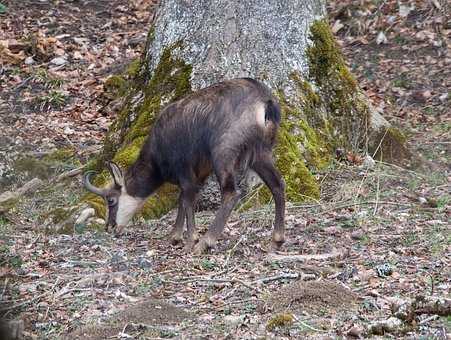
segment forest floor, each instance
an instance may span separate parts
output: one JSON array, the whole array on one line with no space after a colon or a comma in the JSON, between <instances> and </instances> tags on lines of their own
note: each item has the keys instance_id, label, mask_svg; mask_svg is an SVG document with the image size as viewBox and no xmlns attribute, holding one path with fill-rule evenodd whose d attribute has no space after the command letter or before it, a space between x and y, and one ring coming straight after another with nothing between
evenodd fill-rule
<instances>
[{"instance_id":1,"label":"forest floor","mask_svg":"<svg viewBox=\"0 0 451 340\"><path fill-rule=\"evenodd\" d=\"M287 242L281 253L268 253L273 215L272 205L256 211L233 214L217 247L205 256L197 257L185 254L181 247L171 246L165 237L175 217L174 212L156 221L137 223L120 239L101 231L55 232L53 226L65 222L65 208L77 201L83 192L78 174L90 155L98 151L104 134L118 107L105 90L107 76L124 70L140 54L153 12L154 0L96 0L24 1L0 0L0 160L0 200L12 194L14 206L0 206L0 309L5 320L16 320L15 326L24 330L24 339L193 338L293 338L364 337L449 339L451 335L450 298L451 277L450 188L451 123L450 106L451 57L449 53L449 14L442 1L337 1L329 1L331 25L360 84L378 110L408 136L410 148L422 159L422 169L409 169L380 162L364 165L358 160L365 155L351 155L347 161L334 161L329 168L316 174L322 189L320 201L287 207ZM204 232L214 213L204 211L196 215L198 227ZM28 193L19 197L14 194L28 182ZM53 218L56 208L61 210L61 220Z\"/></svg>"}]
</instances>

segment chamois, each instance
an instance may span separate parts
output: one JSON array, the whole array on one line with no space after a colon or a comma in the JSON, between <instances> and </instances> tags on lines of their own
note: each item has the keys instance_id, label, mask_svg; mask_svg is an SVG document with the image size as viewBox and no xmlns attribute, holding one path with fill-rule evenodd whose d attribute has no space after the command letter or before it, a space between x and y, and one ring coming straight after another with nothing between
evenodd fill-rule
<instances>
[{"instance_id":1,"label":"chamois","mask_svg":"<svg viewBox=\"0 0 451 340\"><path fill-rule=\"evenodd\" d=\"M185 248L199 255L215 244L222 232L230 214L239 199L237 184L237 171L251 169L256 172L270 190L275 202L275 220L272 238L272 247L279 248L285 240L284 231L285 207L285 184L273 161L272 152L281 118L280 107L268 88L259 81L249 78L239 78L218 83L197 91L166 106L162 111L151 129L136 161L124 172L113 161L107 164L114 181L106 188L97 188L90 183L90 172L84 176L84 184L86 189L103 197L108 207L108 217L106 228L120 234L136 212L142 207L147 198L165 182L176 184L181 189L176 220L169 235L173 243L182 242L185 219L187 227L187 237ZM194 207L197 193L206 179L212 172L217 176L222 196L221 204L209 229L199 241L195 227Z\"/></svg>"}]
</instances>

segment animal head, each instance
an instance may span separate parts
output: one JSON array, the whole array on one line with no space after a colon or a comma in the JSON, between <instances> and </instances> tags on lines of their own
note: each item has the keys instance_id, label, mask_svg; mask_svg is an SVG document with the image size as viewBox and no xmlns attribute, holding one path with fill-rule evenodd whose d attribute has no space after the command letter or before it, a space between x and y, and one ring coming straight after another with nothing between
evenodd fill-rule
<instances>
[{"instance_id":1,"label":"animal head","mask_svg":"<svg viewBox=\"0 0 451 340\"><path fill-rule=\"evenodd\" d=\"M108 213L107 215L106 230L115 230L115 233L120 234L133 217L137 211L141 208L145 201L143 198L138 197L134 197L127 192L125 177L120 167L116 163L110 162L108 164L108 169L113 179L112 183L111 183L104 188L98 188L91 183L90 179L93 174L92 171L85 174L84 179L84 187L89 191L104 198L107 208Z\"/></svg>"}]
</instances>

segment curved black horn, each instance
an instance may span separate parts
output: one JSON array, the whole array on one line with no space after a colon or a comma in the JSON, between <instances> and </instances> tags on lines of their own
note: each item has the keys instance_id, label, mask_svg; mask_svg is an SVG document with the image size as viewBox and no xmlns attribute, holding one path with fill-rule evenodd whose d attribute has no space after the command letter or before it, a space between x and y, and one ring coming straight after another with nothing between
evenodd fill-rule
<instances>
[{"instance_id":1,"label":"curved black horn","mask_svg":"<svg viewBox=\"0 0 451 340\"><path fill-rule=\"evenodd\" d=\"M89 171L84 175L83 179L83 183L85 188L89 191L93 193L98 195L103 196L105 195L105 190L94 186L90 181L90 177L95 173L93 171Z\"/></svg>"}]
</instances>

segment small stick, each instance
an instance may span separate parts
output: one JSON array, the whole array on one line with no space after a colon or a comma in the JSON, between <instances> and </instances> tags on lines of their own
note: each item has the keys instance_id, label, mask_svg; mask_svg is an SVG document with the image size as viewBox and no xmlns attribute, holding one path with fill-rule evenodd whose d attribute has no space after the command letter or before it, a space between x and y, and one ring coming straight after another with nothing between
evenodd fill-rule
<instances>
[{"instance_id":1,"label":"small stick","mask_svg":"<svg viewBox=\"0 0 451 340\"><path fill-rule=\"evenodd\" d=\"M9 279L7 276L4 283L4 287L1 296L0 294L0 298L4 298L3 297L6 291Z\"/></svg>"},{"instance_id":2,"label":"small stick","mask_svg":"<svg viewBox=\"0 0 451 340\"><path fill-rule=\"evenodd\" d=\"M254 290L259 293L263 293L262 292L258 287L254 287L247 283L239 279L195 279L191 280L188 280L179 282L162 280L166 283L178 284L195 283L200 282L221 283L237 283L242 285L252 290Z\"/></svg>"},{"instance_id":3,"label":"small stick","mask_svg":"<svg viewBox=\"0 0 451 340\"><path fill-rule=\"evenodd\" d=\"M275 281L283 279L296 279L303 276L298 273L284 273L284 274L268 277L262 278L255 281L253 282L269 283L267 282Z\"/></svg>"},{"instance_id":4,"label":"small stick","mask_svg":"<svg viewBox=\"0 0 451 340\"><path fill-rule=\"evenodd\" d=\"M225 268L227 270L230 259L238 245L244 240L244 236L242 235L235 245L232 248L229 252L228 256L223 266L223 268Z\"/></svg>"},{"instance_id":5,"label":"small stick","mask_svg":"<svg viewBox=\"0 0 451 340\"><path fill-rule=\"evenodd\" d=\"M298 254L288 255L275 254L269 253L266 259L270 261L289 262L305 262L311 260L329 260L339 258L344 256L344 252L336 250L330 253L321 254L303 255Z\"/></svg>"},{"instance_id":6,"label":"small stick","mask_svg":"<svg viewBox=\"0 0 451 340\"><path fill-rule=\"evenodd\" d=\"M419 325L423 325L431 321L438 319L440 317L437 315L433 315L431 316L426 318L419 322Z\"/></svg>"},{"instance_id":7,"label":"small stick","mask_svg":"<svg viewBox=\"0 0 451 340\"><path fill-rule=\"evenodd\" d=\"M373 212L373 216L375 216L377 212L378 206L379 197L380 191L380 177L378 173L377 179L377 183L376 198L375 204Z\"/></svg>"},{"instance_id":8,"label":"small stick","mask_svg":"<svg viewBox=\"0 0 451 340\"><path fill-rule=\"evenodd\" d=\"M309 329L317 332L322 332L322 333L326 332L324 330L320 330L309 325L295 316L293 314L294 319L302 325Z\"/></svg>"}]
</instances>

